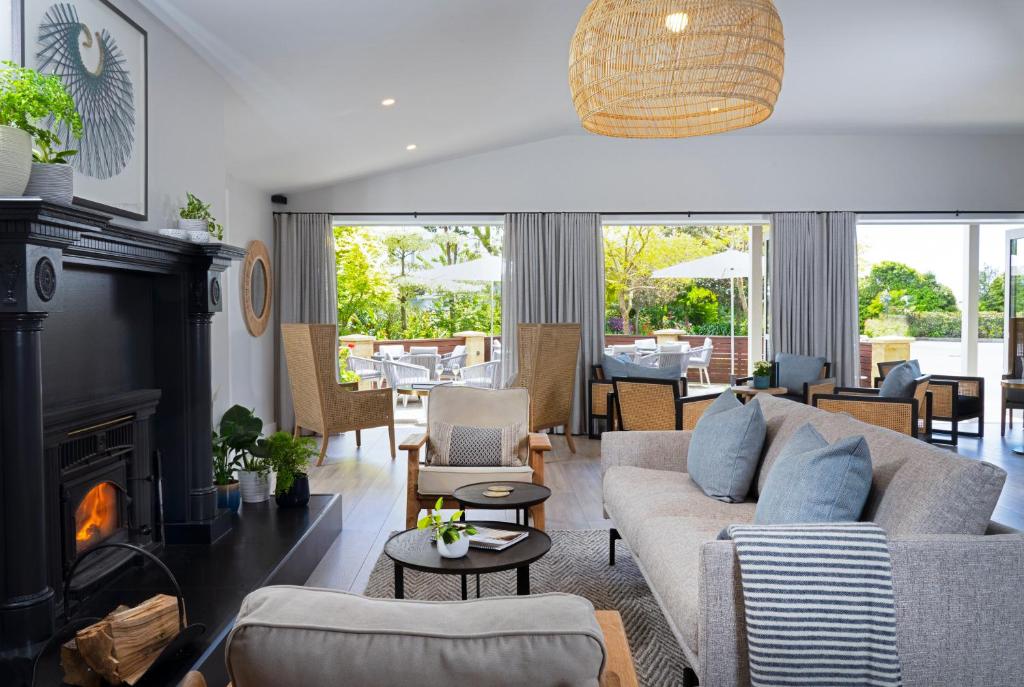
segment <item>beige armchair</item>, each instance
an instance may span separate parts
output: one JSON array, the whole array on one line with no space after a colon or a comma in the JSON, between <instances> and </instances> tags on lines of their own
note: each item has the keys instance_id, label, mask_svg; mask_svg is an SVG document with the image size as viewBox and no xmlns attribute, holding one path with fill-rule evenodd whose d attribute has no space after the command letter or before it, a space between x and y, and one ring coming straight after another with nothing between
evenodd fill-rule
<instances>
[{"instance_id":1,"label":"beige armchair","mask_svg":"<svg viewBox=\"0 0 1024 687\"><path fill-rule=\"evenodd\" d=\"M518 350L518 373L509 386L528 389L530 401L530 432L558 427L564 427L566 441L572 453L576 453L571 420L578 358L581 341L581 325L573 323L560 324L519 324L517 332Z\"/></svg>"},{"instance_id":2,"label":"beige armchair","mask_svg":"<svg viewBox=\"0 0 1024 687\"><path fill-rule=\"evenodd\" d=\"M355 431L357 447L361 445L361 429L386 426L389 431L392 458L396 458L394 416L392 389L377 389L360 391L348 390L337 381L337 343L335 326L324 324L282 324L281 330L295 413L295 435L302 427L320 434L323 438L317 465L322 465L331 434Z\"/></svg>"},{"instance_id":3,"label":"beige armchair","mask_svg":"<svg viewBox=\"0 0 1024 687\"><path fill-rule=\"evenodd\" d=\"M444 498L444 508L458 508L458 503L451 498L454 491L462 486L492 480L544 483L544 453L552 448L547 436L528 432L530 400L525 388L497 390L444 385L433 388L428 409L428 433L411 437L399 447L408 453L406 527L415 527L421 509L432 507L439 496ZM429 430L438 423L479 427L504 427L518 423L524 428L519 446L520 467L474 467L430 466L429 461ZM530 507L534 528L545 529L544 504Z\"/></svg>"}]
</instances>

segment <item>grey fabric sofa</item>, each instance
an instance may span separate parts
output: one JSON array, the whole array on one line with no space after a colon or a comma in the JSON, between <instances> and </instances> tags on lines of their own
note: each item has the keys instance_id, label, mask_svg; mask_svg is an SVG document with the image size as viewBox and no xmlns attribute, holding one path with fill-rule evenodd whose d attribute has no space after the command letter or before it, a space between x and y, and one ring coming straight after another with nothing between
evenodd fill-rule
<instances>
[{"instance_id":1,"label":"grey fabric sofa","mask_svg":"<svg viewBox=\"0 0 1024 687\"><path fill-rule=\"evenodd\" d=\"M856 420L783 399L760 396L768 430L758 475L746 502L732 505L708 498L686 473L690 432L615 432L603 434L602 465L605 510L624 540L628 543L702 687L749 685L742 587L734 542L715 540L725 525L752 521L758 493L781 447L798 427L809 421L828 441L855 434L865 435L872 453L873 487L861 519L877 522L889 535L898 618L898 642L905 685L922 687L941 684L1000 686L1020 685L1024 664L1024 534L989 521L1007 475L1001 469Z\"/></svg>"}]
</instances>

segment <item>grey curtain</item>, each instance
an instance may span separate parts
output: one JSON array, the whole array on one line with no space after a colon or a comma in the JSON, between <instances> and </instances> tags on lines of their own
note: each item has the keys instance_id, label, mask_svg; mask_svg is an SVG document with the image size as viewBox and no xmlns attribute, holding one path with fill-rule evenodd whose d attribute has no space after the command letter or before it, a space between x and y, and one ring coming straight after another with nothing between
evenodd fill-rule
<instances>
[{"instance_id":1,"label":"grey curtain","mask_svg":"<svg viewBox=\"0 0 1024 687\"><path fill-rule=\"evenodd\" d=\"M274 261L275 297L273 301L279 323L337 323L337 277L334 240L331 215L319 213L274 213ZM291 429L294 424L294 413L280 331L274 332L277 365L275 376L276 401L275 413L279 429Z\"/></svg>"},{"instance_id":2,"label":"grey curtain","mask_svg":"<svg viewBox=\"0 0 1024 687\"><path fill-rule=\"evenodd\" d=\"M598 213L512 213L505 216L503 247L504 268L502 287L502 379L509 381L515 373L518 323L580 323L582 340L576 379L572 431L585 434L587 387L591 365L599 362L604 346L605 288L602 225Z\"/></svg>"},{"instance_id":3,"label":"grey curtain","mask_svg":"<svg viewBox=\"0 0 1024 687\"><path fill-rule=\"evenodd\" d=\"M850 212L775 213L772 220L771 241L770 341L773 354L783 352L807 355L825 355L832 364L833 374L840 385L859 386L859 356L856 228L855 214Z\"/></svg>"}]
</instances>

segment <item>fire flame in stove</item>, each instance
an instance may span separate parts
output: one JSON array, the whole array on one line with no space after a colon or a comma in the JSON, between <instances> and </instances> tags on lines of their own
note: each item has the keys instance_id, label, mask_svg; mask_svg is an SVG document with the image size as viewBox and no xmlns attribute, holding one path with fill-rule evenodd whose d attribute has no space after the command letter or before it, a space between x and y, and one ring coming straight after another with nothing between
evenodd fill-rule
<instances>
[{"instance_id":1,"label":"fire flame in stove","mask_svg":"<svg viewBox=\"0 0 1024 687\"><path fill-rule=\"evenodd\" d=\"M76 549L79 553L89 548L112 534L116 530L118 517L117 508L117 494L115 486L109 482L103 482L93 487L85 496L76 510L75 518L76 526Z\"/></svg>"}]
</instances>

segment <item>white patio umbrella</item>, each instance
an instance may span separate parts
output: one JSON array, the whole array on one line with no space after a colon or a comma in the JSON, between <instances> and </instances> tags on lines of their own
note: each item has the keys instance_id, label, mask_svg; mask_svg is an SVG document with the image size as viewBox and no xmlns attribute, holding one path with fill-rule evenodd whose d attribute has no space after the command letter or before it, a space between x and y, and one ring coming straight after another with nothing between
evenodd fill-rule
<instances>
[{"instance_id":1,"label":"white patio umbrella","mask_svg":"<svg viewBox=\"0 0 1024 687\"><path fill-rule=\"evenodd\" d=\"M455 282L485 282L489 283L490 305L490 334L493 339L494 331L494 282L501 282L503 261L501 256L487 255L474 260L442 266L416 273L417 278L429 283L440 284Z\"/></svg>"},{"instance_id":2,"label":"white patio umbrella","mask_svg":"<svg viewBox=\"0 0 1024 687\"><path fill-rule=\"evenodd\" d=\"M664 279L695 278L730 279L730 365L731 375L735 375L735 303L734 278L751 277L750 255L733 249L729 249L723 252L693 260L683 262L655 271L651 277Z\"/></svg>"}]
</instances>

